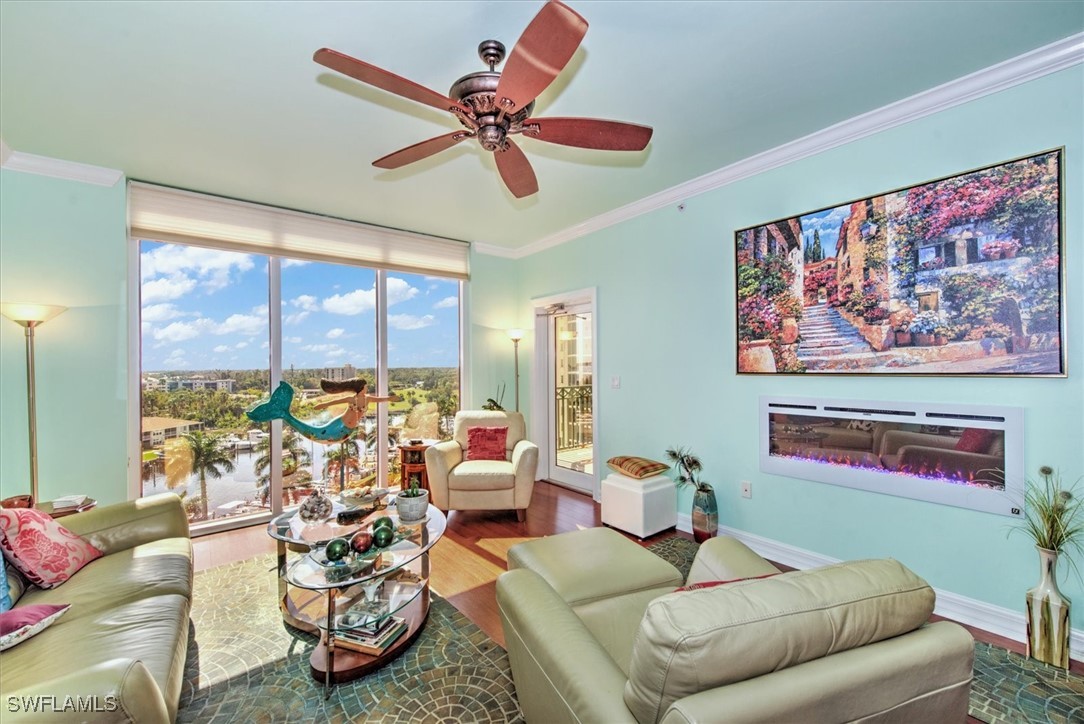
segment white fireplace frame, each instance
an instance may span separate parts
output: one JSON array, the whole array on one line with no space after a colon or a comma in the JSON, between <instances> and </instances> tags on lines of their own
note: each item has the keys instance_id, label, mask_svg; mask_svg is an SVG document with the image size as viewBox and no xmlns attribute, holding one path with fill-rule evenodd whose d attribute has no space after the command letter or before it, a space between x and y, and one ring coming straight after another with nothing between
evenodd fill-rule
<instances>
[{"instance_id":1,"label":"white fireplace frame","mask_svg":"<svg viewBox=\"0 0 1084 724\"><path fill-rule=\"evenodd\" d=\"M762 472L992 513L1020 518L1024 507L1023 438L1023 409L1018 407L974 405L949 403L854 400L782 396L761 396L759 404L759 440L760 468ZM892 472L770 455L769 422L771 413L799 415L844 419L854 419L1003 430L1005 434L1005 487L1000 490L942 482Z\"/></svg>"}]
</instances>

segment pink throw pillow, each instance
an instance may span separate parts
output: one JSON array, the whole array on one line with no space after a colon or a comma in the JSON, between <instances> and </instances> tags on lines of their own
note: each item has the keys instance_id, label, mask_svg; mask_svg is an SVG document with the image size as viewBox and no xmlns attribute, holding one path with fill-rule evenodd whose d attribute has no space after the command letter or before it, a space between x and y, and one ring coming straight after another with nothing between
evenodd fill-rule
<instances>
[{"instance_id":1,"label":"pink throw pillow","mask_svg":"<svg viewBox=\"0 0 1084 724\"><path fill-rule=\"evenodd\" d=\"M18 607L0 615L0 651L8 649L26 640L47 628L68 610L71 604L53 605L41 604Z\"/></svg>"},{"instance_id":2,"label":"pink throw pillow","mask_svg":"<svg viewBox=\"0 0 1084 724\"><path fill-rule=\"evenodd\" d=\"M975 428L966 428L954 448L958 451L977 453L986 453L989 449L991 444L994 440L997 433L995 430Z\"/></svg>"},{"instance_id":3,"label":"pink throw pillow","mask_svg":"<svg viewBox=\"0 0 1084 724\"><path fill-rule=\"evenodd\" d=\"M86 541L62 526L44 512L34 509L0 509L0 544L4 557L32 583L42 588L50 588L60 585L88 563L102 556L102 552Z\"/></svg>"},{"instance_id":4,"label":"pink throw pillow","mask_svg":"<svg viewBox=\"0 0 1084 724\"><path fill-rule=\"evenodd\" d=\"M506 460L505 454L508 426L502 427L471 427L467 429L468 444L466 460Z\"/></svg>"}]
</instances>

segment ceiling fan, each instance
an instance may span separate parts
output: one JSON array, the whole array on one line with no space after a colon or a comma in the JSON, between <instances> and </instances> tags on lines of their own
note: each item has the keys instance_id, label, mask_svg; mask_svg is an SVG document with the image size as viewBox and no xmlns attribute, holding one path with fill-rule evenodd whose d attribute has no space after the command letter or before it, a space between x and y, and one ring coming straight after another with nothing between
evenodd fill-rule
<instances>
[{"instance_id":1,"label":"ceiling fan","mask_svg":"<svg viewBox=\"0 0 1084 724\"><path fill-rule=\"evenodd\" d=\"M558 0L550 0L529 24L508 56L503 72L493 70L505 57L505 46L497 40L485 40L477 51L490 70L468 74L455 82L446 96L366 62L324 47L314 53L315 62L360 81L404 97L452 113L466 129L432 138L394 152L372 162L377 168L396 169L443 151L469 138L477 139L483 149L493 152L500 176L513 195L520 199L538 192L537 178L526 156L510 137L519 133L548 143L598 150L641 151L653 135L650 127L624 122L584 118L530 118L536 97L546 89L569 62L587 31L587 21Z\"/></svg>"}]
</instances>

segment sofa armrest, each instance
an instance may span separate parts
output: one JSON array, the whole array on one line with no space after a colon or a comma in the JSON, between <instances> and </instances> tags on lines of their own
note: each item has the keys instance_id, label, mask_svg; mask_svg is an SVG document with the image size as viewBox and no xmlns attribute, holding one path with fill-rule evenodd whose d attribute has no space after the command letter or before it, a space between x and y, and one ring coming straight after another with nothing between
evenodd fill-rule
<instances>
[{"instance_id":1,"label":"sofa armrest","mask_svg":"<svg viewBox=\"0 0 1084 724\"><path fill-rule=\"evenodd\" d=\"M778 569L735 538L727 536L719 536L704 542L698 550L691 567L686 583L688 585L709 581L727 581L778 573Z\"/></svg>"},{"instance_id":2,"label":"sofa armrest","mask_svg":"<svg viewBox=\"0 0 1084 724\"><path fill-rule=\"evenodd\" d=\"M38 722L52 724L68 721L95 724L101 723L130 722L138 724L169 724L170 720L167 707L159 688L149 671L140 661L131 659L114 659L75 673L49 680L17 690L3 692L3 722L8 723Z\"/></svg>"},{"instance_id":3,"label":"sofa armrest","mask_svg":"<svg viewBox=\"0 0 1084 724\"><path fill-rule=\"evenodd\" d=\"M463 460L463 450L457 442L453 440L438 443L427 448L425 452L425 459L431 499L433 504L438 508L445 511L449 510L449 472Z\"/></svg>"},{"instance_id":4,"label":"sofa armrest","mask_svg":"<svg viewBox=\"0 0 1084 724\"><path fill-rule=\"evenodd\" d=\"M525 509L529 507L536 476L538 461L539 450L536 444L527 440L519 440L512 449L511 460L515 480L514 501L516 509Z\"/></svg>"},{"instance_id":5,"label":"sofa armrest","mask_svg":"<svg viewBox=\"0 0 1084 724\"><path fill-rule=\"evenodd\" d=\"M598 643L575 613L541 576L529 569L515 569L502 574L496 582L496 595L518 699L527 721L557 724L563 722L598 722L635 724L635 720L622 699L626 677L604 648Z\"/></svg>"},{"instance_id":6,"label":"sofa armrest","mask_svg":"<svg viewBox=\"0 0 1084 724\"><path fill-rule=\"evenodd\" d=\"M165 538L189 537L188 521L180 498L171 492L156 495L97 508L65 517L61 521L64 527L83 537L106 555Z\"/></svg>"}]
</instances>

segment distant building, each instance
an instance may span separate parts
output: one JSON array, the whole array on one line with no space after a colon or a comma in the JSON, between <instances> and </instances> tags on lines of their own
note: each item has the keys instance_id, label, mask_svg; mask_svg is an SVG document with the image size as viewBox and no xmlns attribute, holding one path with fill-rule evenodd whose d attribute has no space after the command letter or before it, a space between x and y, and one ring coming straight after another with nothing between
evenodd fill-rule
<instances>
[{"instance_id":1,"label":"distant building","mask_svg":"<svg viewBox=\"0 0 1084 724\"><path fill-rule=\"evenodd\" d=\"M174 438L189 432L195 431L202 428L202 423L198 421L161 417L142 417L142 443L144 448L156 447L164 444L165 440Z\"/></svg>"},{"instance_id":2,"label":"distant building","mask_svg":"<svg viewBox=\"0 0 1084 724\"><path fill-rule=\"evenodd\" d=\"M205 390L203 389L233 393L234 380L230 379L218 379L214 380L200 379L176 380L171 379L166 384L167 391L173 391L178 389L195 390Z\"/></svg>"},{"instance_id":3,"label":"distant building","mask_svg":"<svg viewBox=\"0 0 1084 724\"><path fill-rule=\"evenodd\" d=\"M357 376L357 369L352 365L346 364L340 367L326 367L322 369L321 377L328 380L335 381L351 380Z\"/></svg>"}]
</instances>

